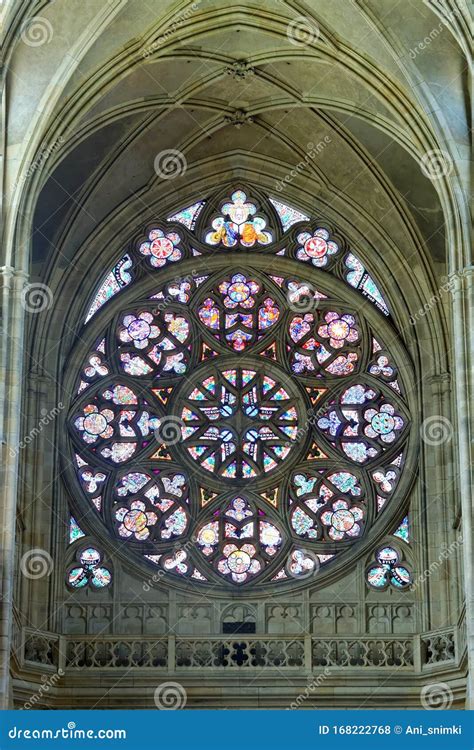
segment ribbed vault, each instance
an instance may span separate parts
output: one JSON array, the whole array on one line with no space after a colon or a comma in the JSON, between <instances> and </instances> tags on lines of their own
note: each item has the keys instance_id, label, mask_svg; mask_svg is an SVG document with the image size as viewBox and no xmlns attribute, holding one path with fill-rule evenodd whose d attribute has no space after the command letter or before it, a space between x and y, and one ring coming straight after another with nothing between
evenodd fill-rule
<instances>
[{"instance_id":1,"label":"ribbed vault","mask_svg":"<svg viewBox=\"0 0 474 750\"><path fill-rule=\"evenodd\" d=\"M241 183L287 203L340 233L373 275L389 301L393 315L393 335L400 338L414 365L413 393L420 404L420 420L433 413L449 415L455 425L456 439L433 455L423 446L419 480L411 497L419 543L412 557L421 570L437 557L437 545L454 539L454 525L470 506L468 417L470 353L466 338L472 260L468 234L469 93L468 20L464 0L266 0L251 2L148 0L82 0L79 10L69 0L12 0L4 4L5 110L2 275L6 278L4 316L9 331L0 351L7 396L3 424L7 446L16 444L41 415L40 406L53 406L62 395L66 362L82 333L84 311L101 278L148 227L187 205ZM58 489L60 435L31 449L27 462L14 451L7 462L5 488L5 602L12 602L14 520L17 495L21 494L19 536L25 546L61 547L68 518L65 500ZM459 592L440 571L417 595L415 633L457 624ZM59 633L62 625L53 600L63 601L62 572L48 590L25 584L20 597L31 609L31 627ZM25 316L19 301L25 280L49 286L54 303L40 315ZM180 166L171 179L159 168L170 149ZM462 662L456 662L456 701L463 701ZM426 507L444 494L431 528ZM447 277L454 278L454 301L441 291ZM137 581L123 571L123 591L133 591ZM400 705L406 706L404 674L397 683ZM30 496L43 500L48 512L43 517ZM453 459L458 460L459 477L452 478ZM357 584L355 574L345 582L356 590ZM418 682L410 699L417 706ZM467 533L465 561L471 559ZM136 706L148 705L140 694ZM435 297L427 312L418 312Z\"/></svg>"}]
</instances>

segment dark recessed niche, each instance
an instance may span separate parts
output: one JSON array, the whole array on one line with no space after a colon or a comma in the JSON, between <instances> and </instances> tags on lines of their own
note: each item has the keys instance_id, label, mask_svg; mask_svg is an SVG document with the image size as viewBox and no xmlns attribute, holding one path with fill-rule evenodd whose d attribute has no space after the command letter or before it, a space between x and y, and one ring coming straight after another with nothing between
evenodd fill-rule
<instances>
[{"instance_id":1,"label":"dark recessed niche","mask_svg":"<svg viewBox=\"0 0 474 750\"><path fill-rule=\"evenodd\" d=\"M256 623L252 622L223 622L222 625L222 630L223 634L256 634Z\"/></svg>"}]
</instances>

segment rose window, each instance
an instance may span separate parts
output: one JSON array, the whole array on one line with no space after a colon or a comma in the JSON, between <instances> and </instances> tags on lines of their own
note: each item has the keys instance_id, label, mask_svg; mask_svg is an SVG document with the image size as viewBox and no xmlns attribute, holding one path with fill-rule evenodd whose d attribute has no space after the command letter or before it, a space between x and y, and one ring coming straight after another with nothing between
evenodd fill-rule
<instances>
[{"instance_id":1,"label":"rose window","mask_svg":"<svg viewBox=\"0 0 474 750\"><path fill-rule=\"evenodd\" d=\"M69 439L73 468L67 466L74 520L98 540L144 571L159 571L165 581L242 590L254 587L318 584L362 555L373 561L368 582L373 588L404 587L406 572L401 555L379 540L393 525L408 490L413 467L411 418L410 361L387 318L388 307L376 283L338 234L291 208L241 189L191 207L149 227L139 241L125 255L104 280L91 304L71 362L79 362L68 414ZM102 553L95 550L94 561L87 562L80 548L69 586L100 585Z\"/></svg>"},{"instance_id":2,"label":"rose window","mask_svg":"<svg viewBox=\"0 0 474 750\"><path fill-rule=\"evenodd\" d=\"M226 368L220 371L217 365L203 369L206 377L199 375L196 379L197 385L180 398L177 413L182 422L183 444L189 455L200 468L223 478L250 480L273 471L284 462L297 444L299 414L296 406L297 398L293 385L283 386L277 368L266 365L265 372L271 372L273 377L263 373L261 361L257 361L252 368Z\"/></svg>"}]
</instances>

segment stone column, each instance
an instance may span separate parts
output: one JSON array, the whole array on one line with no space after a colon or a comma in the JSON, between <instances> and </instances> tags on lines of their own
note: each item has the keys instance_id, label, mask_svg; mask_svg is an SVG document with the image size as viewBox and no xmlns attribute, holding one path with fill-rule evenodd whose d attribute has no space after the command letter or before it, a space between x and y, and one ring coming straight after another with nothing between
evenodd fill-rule
<instances>
[{"instance_id":1,"label":"stone column","mask_svg":"<svg viewBox=\"0 0 474 750\"><path fill-rule=\"evenodd\" d=\"M440 628L456 624L458 616L457 608L453 606L451 599L457 592L450 572L456 569L447 551L457 535L453 529L456 511L455 506L452 465L455 447L452 423L451 402L452 381L449 373L444 372L428 379L431 388L430 415L426 418L422 432L422 438L426 444L425 449L427 471L425 480L428 488L425 519L427 532L424 542L427 547L427 578L430 600L430 614L429 629Z\"/></svg>"},{"instance_id":2,"label":"stone column","mask_svg":"<svg viewBox=\"0 0 474 750\"><path fill-rule=\"evenodd\" d=\"M459 489L461 501L463 548L463 561L466 605L466 628L469 671L467 689L467 708L474 709L474 622L473 521L472 452L471 441L472 425L469 420L472 416L474 390L472 384L473 348L472 344L473 338L474 287L473 278L474 267L470 266L452 274L450 278L453 303L453 344L454 400L457 418L459 477Z\"/></svg>"},{"instance_id":3,"label":"stone column","mask_svg":"<svg viewBox=\"0 0 474 750\"><path fill-rule=\"evenodd\" d=\"M18 448L21 437L21 407L24 345L25 313L22 294L27 275L22 271L6 265L0 271L3 313L2 324L2 343L0 353L0 382L2 383L0 425L2 432L2 457L0 471L0 569L1 589L0 612L0 709L5 709L9 707L10 678L9 673L12 626L14 566L17 491L18 485Z\"/></svg>"}]
</instances>

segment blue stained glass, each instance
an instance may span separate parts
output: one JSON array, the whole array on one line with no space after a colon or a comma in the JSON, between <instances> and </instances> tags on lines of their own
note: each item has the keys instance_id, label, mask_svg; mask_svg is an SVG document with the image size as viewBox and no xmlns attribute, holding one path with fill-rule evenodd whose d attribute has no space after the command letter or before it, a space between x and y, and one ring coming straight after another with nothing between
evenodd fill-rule
<instances>
[{"instance_id":1,"label":"blue stained glass","mask_svg":"<svg viewBox=\"0 0 474 750\"><path fill-rule=\"evenodd\" d=\"M360 291L386 315L389 315L389 309L379 289L371 276L367 273L365 268L361 262L353 253L349 253L345 259L345 265L349 270L346 274L346 281L352 286Z\"/></svg>"},{"instance_id":2,"label":"blue stained glass","mask_svg":"<svg viewBox=\"0 0 474 750\"><path fill-rule=\"evenodd\" d=\"M204 205L204 201L200 201L188 207L183 209L172 215L168 216L167 221L172 222L179 222L191 230L193 229L198 216Z\"/></svg>"},{"instance_id":3,"label":"blue stained glass","mask_svg":"<svg viewBox=\"0 0 474 750\"><path fill-rule=\"evenodd\" d=\"M69 530L69 542L70 544L77 540L77 539L81 538L85 536L85 534L79 526L73 517L71 515L70 519Z\"/></svg>"},{"instance_id":4,"label":"blue stained glass","mask_svg":"<svg viewBox=\"0 0 474 750\"><path fill-rule=\"evenodd\" d=\"M357 486L357 478L352 474L348 472L336 472L338 473L332 474L327 478L342 492L345 493L349 493L355 496L359 496L361 493L361 488Z\"/></svg>"},{"instance_id":5,"label":"blue stained glass","mask_svg":"<svg viewBox=\"0 0 474 750\"><path fill-rule=\"evenodd\" d=\"M367 458L374 454L373 449L368 448L365 444L360 442L352 443L345 442L343 445L343 449L346 454L350 458L354 461L361 463L365 462Z\"/></svg>"},{"instance_id":6,"label":"blue stained glass","mask_svg":"<svg viewBox=\"0 0 474 750\"><path fill-rule=\"evenodd\" d=\"M313 489L314 485L317 481L317 477L311 476L307 478L303 474L299 474L294 476L294 484L298 487L297 492L298 496L311 492Z\"/></svg>"},{"instance_id":7,"label":"blue stained glass","mask_svg":"<svg viewBox=\"0 0 474 750\"><path fill-rule=\"evenodd\" d=\"M408 516L405 516L400 525L394 533L393 535L399 538L408 543L409 541L409 523Z\"/></svg>"},{"instance_id":8,"label":"blue stained glass","mask_svg":"<svg viewBox=\"0 0 474 750\"><path fill-rule=\"evenodd\" d=\"M255 375L255 371L246 370L242 370L242 383L243 385L247 385L252 379Z\"/></svg>"},{"instance_id":9,"label":"blue stained glass","mask_svg":"<svg viewBox=\"0 0 474 750\"><path fill-rule=\"evenodd\" d=\"M152 297L130 297L129 291L109 305L118 308L109 329L94 333L82 377L90 395L79 395L81 419L93 441L84 447L89 457L80 472L81 486L100 513L112 507L114 520L120 498L128 523L156 525L157 534L146 543L150 553L154 542L192 532L196 522L203 531L199 514L206 504L205 517L218 515L219 525L228 507L228 488L248 486L253 493L249 501L255 520L227 519L227 536L233 537L234 548L223 552L224 541L220 530L205 562L221 573L242 584L248 574L231 566L253 565L252 576L267 557L275 554L271 572L264 580L277 580L295 572L287 561L277 560L277 547L301 535L310 543L332 541L369 532L375 512L366 513L372 502L380 509L393 500L402 472L402 454L394 459L396 419L408 432L408 420L397 416L397 371L374 323L356 326L355 314L346 313L346 299L328 297L308 283L286 275L277 256L285 254L337 274L388 316L387 303L365 265L325 228L279 200L248 202L244 191L235 189L227 203L216 202L217 220L202 200L166 217L179 226L152 229L148 242L133 248L102 279L85 321L136 278L137 253L165 262L195 255L204 259L211 249L193 250L197 242L225 248L229 263L223 271L159 282ZM410 531L407 516L401 521L400 514L382 530L390 547L375 548L373 561L363 560L372 586L402 590L411 584L410 563L403 558ZM70 563L64 580L71 587L105 587L113 582L108 556L91 546L84 551L88 538L72 516L68 523L69 541L77 545L76 561ZM247 249L270 244L276 238L268 217L277 225L278 246L270 245L274 268L253 278L245 276ZM162 569L204 581L209 580L176 552L145 556ZM288 498L268 476L277 469L284 477L288 456L298 441L305 444L297 474L290 468ZM328 562L334 555L315 555L293 548L292 560L300 575L317 562ZM177 437L157 450L151 440L170 417L177 422ZM185 391L160 372L181 374L196 365ZM283 522L281 536L261 507L259 494ZM99 472L103 459L120 465L112 475ZM242 363L224 354L228 348L249 353ZM139 352L112 348L113 336ZM89 384L104 368L104 386ZM341 387L331 385L354 372L358 373ZM191 321L170 310L181 310L185 304ZM332 444L327 455L315 441ZM275 324L285 329L281 337L270 330ZM102 411L109 427L99 432ZM394 406L384 404L389 386ZM183 475L175 473L184 452ZM363 468L368 464L370 497ZM200 472L205 478L197 485L192 477ZM296 385L291 371L303 376ZM215 475L207 486L205 472ZM248 538L247 550L238 540ZM218 554L226 558L218 568ZM357 352L346 351L347 341ZM277 375L283 365L287 376ZM120 384L120 371L128 384ZM268 518L263 526L258 514ZM408 413L402 402L398 411Z\"/></svg>"},{"instance_id":10,"label":"blue stained glass","mask_svg":"<svg viewBox=\"0 0 474 750\"><path fill-rule=\"evenodd\" d=\"M69 585L75 588L82 588L88 584L88 578L85 570L81 567L76 567L71 570L69 574L68 581Z\"/></svg>"},{"instance_id":11,"label":"blue stained glass","mask_svg":"<svg viewBox=\"0 0 474 750\"><path fill-rule=\"evenodd\" d=\"M378 588L384 588L386 584L387 580L386 572L383 568L379 566L375 566L368 571L367 576L369 582L373 587Z\"/></svg>"},{"instance_id":12,"label":"blue stained glass","mask_svg":"<svg viewBox=\"0 0 474 750\"><path fill-rule=\"evenodd\" d=\"M132 260L129 254L125 254L121 259L114 267L106 277L97 292L87 313L84 323L87 323L100 308L112 297L118 293L131 282L132 278L128 271L132 265Z\"/></svg>"},{"instance_id":13,"label":"blue stained glass","mask_svg":"<svg viewBox=\"0 0 474 750\"><path fill-rule=\"evenodd\" d=\"M92 585L98 588L102 588L108 586L111 581L111 576L110 571L103 567L97 567L94 571L91 580Z\"/></svg>"}]
</instances>

